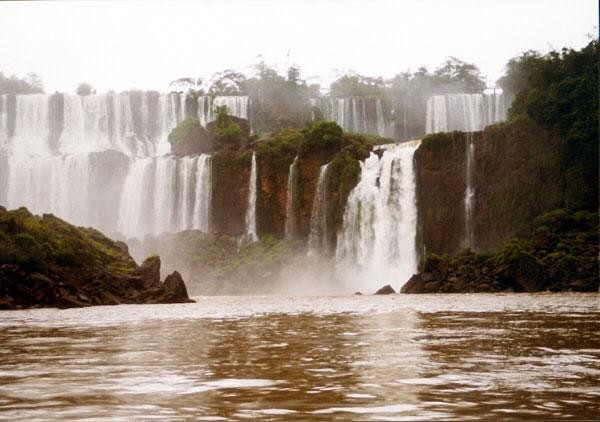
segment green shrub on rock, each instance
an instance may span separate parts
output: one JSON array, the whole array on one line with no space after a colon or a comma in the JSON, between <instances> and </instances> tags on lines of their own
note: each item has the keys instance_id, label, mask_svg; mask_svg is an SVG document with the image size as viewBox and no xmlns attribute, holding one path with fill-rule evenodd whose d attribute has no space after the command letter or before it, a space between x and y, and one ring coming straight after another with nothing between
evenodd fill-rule
<instances>
[{"instance_id":1,"label":"green shrub on rock","mask_svg":"<svg viewBox=\"0 0 600 422\"><path fill-rule=\"evenodd\" d=\"M178 124L170 133L168 139L171 146L171 152L177 156L194 155L212 152L214 149L214 143L208 131L202 127L197 119L192 117L188 117Z\"/></svg>"}]
</instances>

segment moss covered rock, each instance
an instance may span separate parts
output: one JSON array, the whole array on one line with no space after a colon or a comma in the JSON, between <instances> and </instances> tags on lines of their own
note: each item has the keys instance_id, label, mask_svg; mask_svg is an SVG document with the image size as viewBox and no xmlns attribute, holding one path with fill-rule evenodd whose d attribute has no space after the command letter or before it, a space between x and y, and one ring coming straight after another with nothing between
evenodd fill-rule
<instances>
[{"instance_id":1,"label":"moss covered rock","mask_svg":"<svg viewBox=\"0 0 600 422\"><path fill-rule=\"evenodd\" d=\"M208 131L202 127L196 118L188 117L178 124L170 133L168 139L171 145L171 151L175 156L197 155L214 151L216 146L213 137L211 137Z\"/></svg>"},{"instance_id":2,"label":"moss covered rock","mask_svg":"<svg viewBox=\"0 0 600 422\"><path fill-rule=\"evenodd\" d=\"M110 240L97 230L73 226L52 215L35 216L24 208L10 211L0 208L0 308L11 309L34 307L70 307L125 303L163 303L167 301L189 301L188 296L176 298L169 294L160 282L160 259L154 256L139 267L131 257L124 244Z\"/></svg>"}]
</instances>

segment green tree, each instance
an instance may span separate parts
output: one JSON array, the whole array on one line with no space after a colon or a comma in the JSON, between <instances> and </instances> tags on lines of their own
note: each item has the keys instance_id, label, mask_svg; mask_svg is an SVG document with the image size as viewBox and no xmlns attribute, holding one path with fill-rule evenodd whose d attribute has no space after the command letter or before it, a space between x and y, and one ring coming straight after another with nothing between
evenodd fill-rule
<instances>
[{"instance_id":1,"label":"green tree","mask_svg":"<svg viewBox=\"0 0 600 422\"><path fill-rule=\"evenodd\" d=\"M231 117L226 106L220 106L215 108L216 119L215 120L215 129L214 129L217 140L221 143L228 144L237 144L241 141L242 135L242 131L240 127Z\"/></svg>"},{"instance_id":2,"label":"green tree","mask_svg":"<svg viewBox=\"0 0 600 422\"><path fill-rule=\"evenodd\" d=\"M81 83L77 86L76 93L76 94L80 96L84 96L91 95L93 91L93 89L91 85L87 83Z\"/></svg>"},{"instance_id":3,"label":"green tree","mask_svg":"<svg viewBox=\"0 0 600 422\"><path fill-rule=\"evenodd\" d=\"M227 96L234 95L245 95L242 86L246 78L242 73L229 69L228 69L223 71L215 73L212 77L213 82L208 91L209 94L214 96L221 95Z\"/></svg>"},{"instance_id":4,"label":"green tree","mask_svg":"<svg viewBox=\"0 0 600 422\"><path fill-rule=\"evenodd\" d=\"M33 73L28 74L26 78L20 78L14 75L9 77L0 72L0 95L5 94L12 94L16 95L21 94L25 94L44 93L42 79L37 74Z\"/></svg>"},{"instance_id":5,"label":"green tree","mask_svg":"<svg viewBox=\"0 0 600 422\"><path fill-rule=\"evenodd\" d=\"M340 77L330 85L330 92L332 97L340 97L381 95L383 93L385 86L383 79L380 77L375 78L361 75L354 72L351 72Z\"/></svg>"}]
</instances>

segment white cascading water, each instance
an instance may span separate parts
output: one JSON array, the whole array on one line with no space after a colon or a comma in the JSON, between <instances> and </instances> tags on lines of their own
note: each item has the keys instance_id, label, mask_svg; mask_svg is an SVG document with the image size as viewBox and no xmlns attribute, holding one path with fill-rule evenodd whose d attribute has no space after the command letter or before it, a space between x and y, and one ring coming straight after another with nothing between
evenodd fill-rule
<instances>
[{"instance_id":1,"label":"white cascading water","mask_svg":"<svg viewBox=\"0 0 600 422\"><path fill-rule=\"evenodd\" d=\"M250 100L248 96L218 96L214 97L208 96L199 96L197 100L198 104L197 114L200 124L204 127L215 118L214 112L216 107L222 106L226 106L230 115L248 120L252 129L250 114Z\"/></svg>"},{"instance_id":2,"label":"white cascading water","mask_svg":"<svg viewBox=\"0 0 600 422\"><path fill-rule=\"evenodd\" d=\"M346 131L358 133L373 134L381 136L386 136L388 135L384 118L382 101L378 98L370 97L350 97L346 98L316 98L310 99L310 106L318 108L321 112L325 120L334 121Z\"/></svg>"},{"instance_id":3,"label":"white cascading water","mask_svg":"<svg viewBox=\"0 0 600 422\"><path fill-rule=\"evenodd\" d=\"M296 211L297 213L296 198L297 178L298 156L296 156L289 168L287 186L286 209L285 236L286 239L291 239L296 235L297 229L297 218Z\"/></svg>"},{"instance_id":4,"label":"white cascading water","mask_svg":"<svg viewBox=\"0 0 600 422\"><path fill-rule=\"evenodd\" d=\"M19 156L10 157L7 192L7 203L10 209L20 206L27 206L31 212L36 213L52 212L74 224L81 225L89 224L91 207L85 206L89 201L91 193L89 189L90 176L92 172L89 154L78 154L52 157L45 156L26 158Z\"/></svg>"},{"instance_id":5,"label":"white cascading water","mask_svg":"<svg viewBox=\"0 0 600 422\"><path fill-rule=\"evenodd\" d=\"M467 135L467 143L466 148L467 152L466 157L466 169L465 208L465 247L470 248L474 247L474 233L472 225L475 194L473 184L473 176L475 156L475 148L473 134L469 132Z\"/></svg>"},{"instance_id":6,"label":"white cascading water","mask_svg":"<svg viewBox=\"0 0 600 422\"><path fill-rule=\"evenodd\" d=\"M330 250L329 246L327 216L328 211L327 204L327 178L329 163L320 167L318 179L313 201L311 214L310 229L308 241L308 256L318 256L323 253L328 254Z\"/></svg>"},{"instance_id":7,"label":"white cascading water","mask_svg":"<svg viewBox=\"0 0 600 422\"><path fill-rule=\"evenodd\" d=\"M245 232L241 242L245 244L257 242L259 239L257 232L256 213L257 191L257 171L256 154L253 152L252 158L248 192L247 208L245 216Z\"/></svg>"},{"instance_id":8,"label":"white cascading water","mask_svg":"<svg viewBox=\"0 0 600 422\"><path fill-rule=\"evenodd\" d=\"M417 219L416 196L416 185L413 156L421 141L412 141L400 144L384 146L381 158L374 152L361 165L361 177L359 182L350 194L344 212L342 229L338 234L336 257L338 274L345 282L348 288L374 290L386 284L391 284L396 289L402 286L417 270L416 232Z\"/></svg>"},{"instance_id":9,"label":"white cascading water","mask_svg":"<svg viewBox=\"0 0 600 422\"><path fill-rule=\"evenodd\" d=\"M0 162L4 164L0 172L0 202L10 208L25 206L35 213L52 213L75 224L92 225L110 234L121 233L129 237L141 237L145 235L191 228L208 232L210 228L211 180L211 161L209 156L174 158L165 155L169 153L168 133L185 117L185 94L161 94L150 92L126 92L81 96L68 94L52 95L41 94L12 96L0 95Z\"/></svg>"},{"instance_id":10,"label":"white cascading water","mask_svg":"<svg viewBox=\"0 0 600 422\"><path fill-rule=\"evenodd\" d=\"M505 120L506 116L506 109L504 103L504 97L502 93L478 93L474 94L458 94L436 95L429 98L427 102L426 121L426 133L431 133L455 131L473 132L482 130L488 125Z\"/></svg>"},{"instance_id":11,"label":"white cascading water","mask_svg":"<svg viewBox=\"0 0 600 422\"><path fill-rule=\"evenodd\" d=\"M211 174L211 156L203 154L197 157L186 157L178 159L170 157L147 158L133 160L125 182L121 197L117 230L128 238L142 238L147 234L157 235L163 233L194 229L204 232L210 232Z\"/></svg>"}]
</instances>

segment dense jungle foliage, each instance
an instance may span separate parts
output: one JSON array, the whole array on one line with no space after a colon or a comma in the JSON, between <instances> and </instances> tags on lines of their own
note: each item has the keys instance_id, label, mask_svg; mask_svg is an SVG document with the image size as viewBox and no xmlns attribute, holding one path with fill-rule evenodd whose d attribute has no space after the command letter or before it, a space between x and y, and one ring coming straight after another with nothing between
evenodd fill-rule
<instances>
[{"instance_id":1,"label":"dense jungle foliage","mask_svg":"<svg viewBox=\"0 0 600 422\"><path fill-rule=\"evenodd\" d=\"M567 188L565 192L565 206L574 209L583 209L596 210L598 206L598 126L599 118L598 107L599 103L598 88L598 40L593 40L581 50L564 49L543 55L534 51L529 51L508 61L506 74L498 81L502 88L515 96L509 111L509 119L531 118L541 125L556 129L567 142L565 184Z\"/></svg>"}]
</instances>

